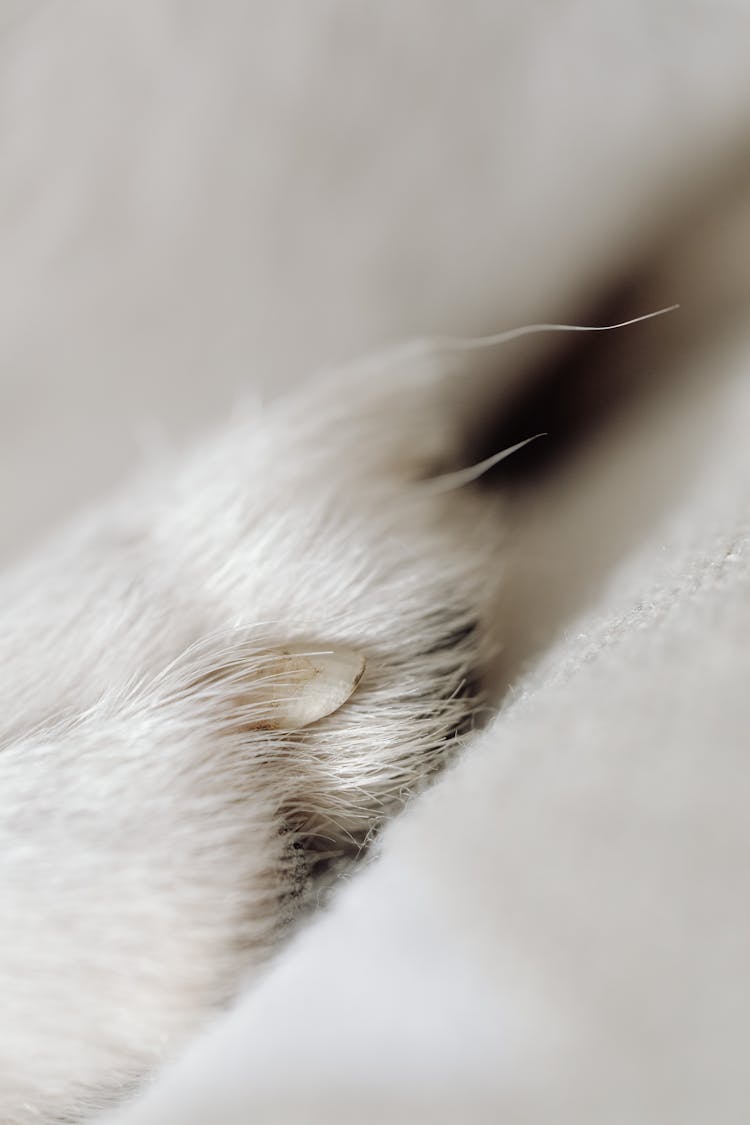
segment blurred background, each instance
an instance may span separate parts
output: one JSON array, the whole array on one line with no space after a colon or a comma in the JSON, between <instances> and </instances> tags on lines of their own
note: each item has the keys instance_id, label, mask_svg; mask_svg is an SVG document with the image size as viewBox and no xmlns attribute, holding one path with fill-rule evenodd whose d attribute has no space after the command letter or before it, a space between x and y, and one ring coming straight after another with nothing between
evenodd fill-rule
<instances>
[{"instance_id":1,"label":"blurred background","mask_svg":"<svg viewBox=\"0 0 750 1125\"><path fill-rule=\"evenodd\" d=\"M612 335L542 338L489 353L482 361L498 388L498 415L476 427L475 459L543 430L550 433L501 467L510 520L499 689L533 697L525 722L496 720L497 741L423 805L397 825L391 855L320 927L261 995L254 1026L259 1091L288 1092L289 1030L317 1020L296 1060L300 1097L336 1098L366 1057L412 1095L425 1075L466 1097L481 1079L509 1100L509 1120L744 1121L747 964L747 727L741 578L724 601L716 556L739 567L750 414L750 5L740 0L215 0L1 0L0 18L0 566L11 563L150 458L185 447L251 396L277 394L321 369L411 336L490 334L530 322L615 323L679 302L680 311ZM657 522L692 478L715 459L719 466L707 501L688 510L688 547ZM588 621L579 618L652 526L658 528L642 561ZM207 1082L205 1122L216 1121L212 1073L187 1062L179 1087ZM690 600L701 583L717 596L715 613ZM546 651L547 663L524 684L523 673ZM661 642L675 589L677 610ZM244 1093L235 1120L248 1120Z\"/></svg>"},{"instance_id":2,"label":"blurred background","mask_svg":"<svg viewBox=\"0 0 750 1125\"><path fill-rule=\"evenodd\" d=\"M745 5L661 0L464 0L460 3L392 0L368 6L336 0L211 0L5 0L0 15L0 563L11 560L155 451L178 446L223 416L248 392L271 394L318 369L410 335L493 332L533 320L624 318L660 304L689 303L679 329L711 322L747 299L750 42Z\"/></svg>"}]
</instances>

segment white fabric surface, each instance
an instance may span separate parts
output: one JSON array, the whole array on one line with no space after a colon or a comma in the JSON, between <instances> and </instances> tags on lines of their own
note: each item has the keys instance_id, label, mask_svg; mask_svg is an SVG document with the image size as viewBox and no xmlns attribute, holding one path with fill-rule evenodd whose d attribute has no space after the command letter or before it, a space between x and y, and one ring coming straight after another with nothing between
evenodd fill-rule
<instances>
[{"instance_id":1,"label":"white fabric surface","mask_svg":"<svg viewBox=\"0 0 750 1125\"><path fill-rule=\"evenodd\" d=\"M381 859L343 891L334 908L286 951L248 1000L199 1041L141 1104L117 1120L131 1124L265 1121L739 1122L746 1119L750 916L746 874L750 855L747 688L750 588L748 529L750 478L744 444L750 412L748 380L727 399L724 425L714 436L725 451L648 544L618 572L598 605L573 623L462 762L388 831Z\"/></svg>"},{"instance_id":2,"label":"white fabric surface","mask_svg":"<svg viewBox=\"0 0 750 1125\"><path fill-rule=\"evenodd\" d=\"M750 339L747 334L750 249L741 158L750 135L750 20L744 4L622 0L546 3L258 3L50 2L4 7L0 35L3 105L0 195L1 554L7 559L116 479L153 442L186 439L246 390L290 383L311 369L404 334L485 330L574 314L648 258L647 296L684 303L656 365L681 372L662 400L637 414L519 514L505 605L513 692L488 732L386 835L381 856L280 957L240 1013L228 1015L121 1120L129 1122L479 1120L518 1122L736 1122L747 1120L748 962L748 745Z\"/></svg>"}]
</instances>

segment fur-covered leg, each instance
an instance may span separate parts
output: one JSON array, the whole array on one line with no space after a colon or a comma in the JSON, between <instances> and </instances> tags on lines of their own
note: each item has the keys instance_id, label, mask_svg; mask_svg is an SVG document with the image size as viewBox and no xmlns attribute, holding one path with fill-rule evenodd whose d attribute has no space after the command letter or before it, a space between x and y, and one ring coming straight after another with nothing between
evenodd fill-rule
<instances>
[{"instance_id":1,"label":"fur-covered leg","mask_svg":"<svg viewBox=\"0 0 750 1125\"><path fill-rule=\"evenodd\" d=\"M444 373L423 348L313 384L219 434L184 465L158 479L139 482L4 581L0 747L0 892L2 896L0 1070L0 1119L17 1124L80 1114L133 1083L189 1035L269 955L307 875L333 860L355 855L439 763L477 709L479 675L491 643L485 628L499 570L500 520L490 501L471 489L440 491L425 485L426 476L459 466L460 428L446 404Z\"/></svg>"}]
</instances>

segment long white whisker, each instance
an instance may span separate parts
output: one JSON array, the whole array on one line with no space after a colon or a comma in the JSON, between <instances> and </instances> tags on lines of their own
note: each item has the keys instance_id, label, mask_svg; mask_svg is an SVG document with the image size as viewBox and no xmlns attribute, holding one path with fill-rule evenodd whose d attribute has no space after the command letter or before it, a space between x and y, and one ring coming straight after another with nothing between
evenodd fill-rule
<instances>
[{"instance_id":1,"label":"long white whisker","mask_svg":"<svg viewBox=\"0 0 750 1125\"><path fill-rule=\"evenodd\" d=\"M597 326L586 326L556 323L541 323L523 326L492 335L473 337L460 337L448 336L432 337L429 342L433 347L446 350L467 351L487 348L529 335L548 332L600 332L611 331L644 322L679 309L679 304L672 305L616 324Z\"/></svg>"}]
</instances>

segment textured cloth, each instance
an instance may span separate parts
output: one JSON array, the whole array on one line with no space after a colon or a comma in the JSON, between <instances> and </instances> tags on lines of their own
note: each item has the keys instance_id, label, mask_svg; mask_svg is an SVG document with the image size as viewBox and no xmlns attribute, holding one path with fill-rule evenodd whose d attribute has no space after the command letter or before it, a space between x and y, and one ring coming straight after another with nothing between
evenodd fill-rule
<instances>
[{"instance_id":1,"label":"textured cloth","mask_svg":"<svg viewBox=\"0 0 750 1125\"><path fill-rule=\"evenodd\" d=\"M643 545L616 571L591 609L573 620L463 759L387 832L381 857L343 891L332 909L286 950L241 1011L225 1018L125 1120L133 1125L160 1122L326 1121L739 1122L746 1118L750 911L746 884L750 851L747 688L750 633L750 483L746 439L750 418L750 381L732 383L699 478ZM741 371L748 361L747 341L736 357ZM236 1081L215 1083L230 1070Z\"/></svg>"}]
</instances>

